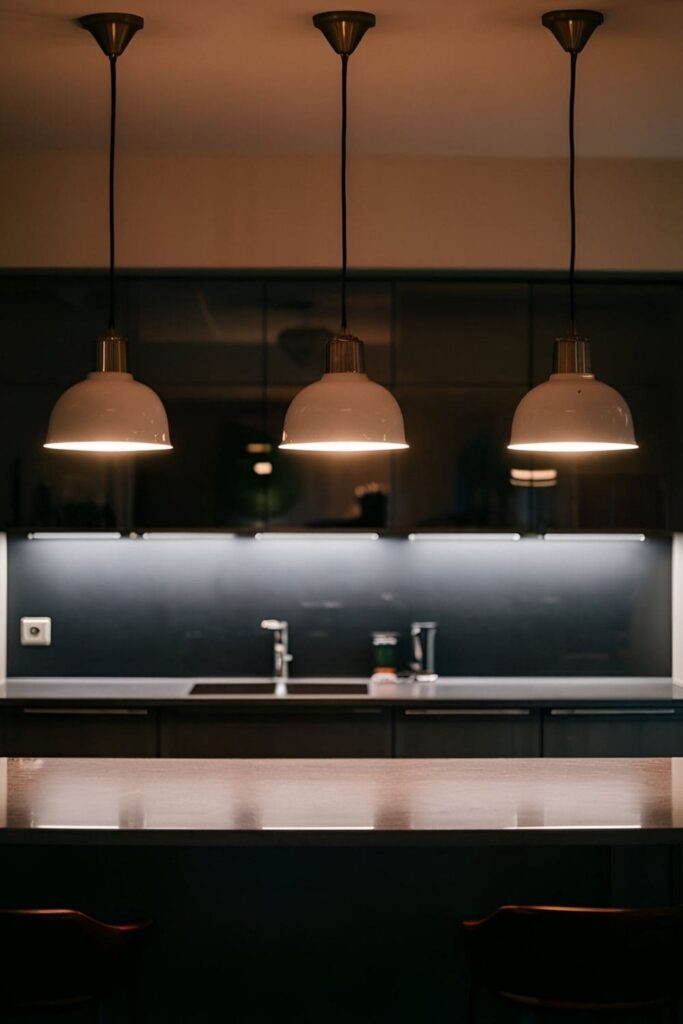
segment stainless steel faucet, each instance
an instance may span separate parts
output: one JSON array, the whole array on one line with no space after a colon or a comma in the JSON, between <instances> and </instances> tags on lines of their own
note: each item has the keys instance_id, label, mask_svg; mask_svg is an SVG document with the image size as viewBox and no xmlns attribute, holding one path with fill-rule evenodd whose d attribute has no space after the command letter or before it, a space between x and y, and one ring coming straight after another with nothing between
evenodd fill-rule
<instances>
[{"instance_id":1,"label":"stainless steel faucet","mask_svg":"<svg viewBox=\"0 0 683 1024\"><path fill-rule=\"evenodd\" d=\"M414 679L419 682L434 682L439 678L435 670L435 639L437 628L437 622L413 622L411 626L412 660L410 666Z\"/></svg>"},{"instance_id":2,"label":"stainless steel faucet","mask_svg":"<svg viewBox=\"0 0 683 1024\"><path fill-rule=\"evenodd\" d=\"M289 651L289 627L287 621L274 619L265 619L261 621L261 629L273 632L273 678L276 683L286 683L289 676L289 665L293 658Z\"/></svg>"}]
</instances>

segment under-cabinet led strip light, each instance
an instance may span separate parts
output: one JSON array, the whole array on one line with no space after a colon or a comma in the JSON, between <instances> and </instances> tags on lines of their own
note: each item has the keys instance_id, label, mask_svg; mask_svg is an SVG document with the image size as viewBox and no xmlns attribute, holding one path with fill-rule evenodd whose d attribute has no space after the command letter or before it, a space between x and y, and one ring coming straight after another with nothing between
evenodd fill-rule
<instances>
[{"instance_id":1,"label":"under-cabinet led strip light","mask_svg":"<svg viewBox=\"0 0 683 1024\"><path fill-rule=\"evenodd\" d=\"M379 534L371 532L365 533L359 533L351 532L345 533L339 532L335 533L323 532L272 532L264 533L260 532L255 534L255 539L272 541L279 540L304 540L329 541L370 540L374 541L379 539Z\"/></svg>"},{"instance_id":2,"label":"under-cabinet led strip light","mask_svg":"<svg viewBox=\"0 0 683 1024\"><path fill-rule=\"evenodd\" d=\"M121 532L90 532L42 531L28 533L28 539L33 540L116 540L123 538Z\"/></svg>"},{"instance_id":3,"label":"under-cabinet led strip light","mask_svg":"<svg viewBox=\"0 0 683 1024\"><path fill-rule=\"evenodd\" d=\"M152 540L156 541L161 540L184 541L188 540L193 541L197 541L234 539L236 534L229 532L224 533L216 532L164 532L146 531L141 534L142 540Z\"/></svg>"},{"instance_id":4,"label":"under-cabinet led strip light","mask_svg":"<svg viewBox=\"0 0 683 1024\"><path fill-rule=\"evenodd\" d=\"M479 533L455 532L453 533L410 533L408 536L409 541L448 541L452 540L459 541L518 541L522 539L520 533Z\"/></svg>"},{"instance_id":5,"label":"under-cabinet led strip light","mask_svg":"<svg viewBox=\"0 0 683 1024\"><path fill-rule=\"evenodd\" d=\"M641 533L545 533L542 538L547 541L629 541L642 542L646 540L645 534Z\"/></svg>"}]
</instances>

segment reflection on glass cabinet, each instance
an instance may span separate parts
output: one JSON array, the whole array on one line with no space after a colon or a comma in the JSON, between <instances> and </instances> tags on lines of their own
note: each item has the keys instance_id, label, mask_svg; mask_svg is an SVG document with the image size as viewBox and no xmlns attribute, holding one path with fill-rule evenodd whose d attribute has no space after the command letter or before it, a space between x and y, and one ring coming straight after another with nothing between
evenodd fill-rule
<instances>
[{"instance_id":1,"label":"reflection on glass cabinet","mask_svg":"<svg viewBox=\"0 0 683 1024\"><path fill-rule=\"evenodd\" d=\"M307 384L319 378L325 362L325 347L327 342L339 329L339 285L335 280L319 281L306 279L269 282L267 287L266 326L268 383L275 386ZM350 332L363 339L367 371L370 377L385 384L391 382L392 298L390 282L383 281L350 282L347 303Z\"/></svg>"},{"instance_id":2,"label":"reflection on glass cabinet","mask_svg":"<svg viewBox=\"0 0 683 1024\"><path fill-rule=\"evenodd\" d=\"M683 291L677 278L592 275L576 289L582 324L596 343L596 372L623 393L632 410L641 448L625 454L551 457L505 451L515 404L530 386L548 377L552 338L562 332L559 277L551 275L355 274L349 288L349 322L365 342L369 376L394 390L402 408L412 447L398 456L384 454L336 456L278 451L285 409L298 389L319 377L326 342L338 325L338 285L331 274L128 274L121 280L121 303L137 377L159 392L172 424L175 450L157 455L104 457L45 452L41 446L52 403L88 363L105 292L104 276L93 273L14 273L0 275L4 347L0 371L0 514L2 526L39 529L266 528L511 529L525 533L556 529L665 529L683 526L683 463L678 459L683 413L673 399L683 380L678 340L683 332Z\"/></svg>"}]
</instances>

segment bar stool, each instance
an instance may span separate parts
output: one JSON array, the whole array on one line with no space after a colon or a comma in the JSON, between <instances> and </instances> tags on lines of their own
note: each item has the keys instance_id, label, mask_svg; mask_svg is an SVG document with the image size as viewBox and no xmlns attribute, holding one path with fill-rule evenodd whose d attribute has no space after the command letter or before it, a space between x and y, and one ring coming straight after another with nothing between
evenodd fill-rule
<instances>
[{"instance_id":1,"label":"bar stool","mask_svg":"<svg viewBox=\"0 0 683 1024\"><path fill-rule=\"evenodd\" d=\"M463 922L465 943L472 970L469 1021L476 1021L476 998L481 986L525 1011L528 1020L534 1020L545 1011L570 1011L589 1014L670 1012L675 1021L678 996L683 986L683 907L639 909L587 908L542 906L503 906L483 920Z\"/></svg>"},{"instance_id":2,"label":"bar stool","mask_svg":"<svg viewBox=\"0 0 683 1024\"><path fill-rule=\"evenodd\" d=\"M0 917L0 1015L47 1015L90 1005L100 1022L104 1019L104 998L123 986L131 971L140 937L149 922L118 925L104 923L74 909L44 909L10 910L1 909Z\"/></svg>"}]
</instances>

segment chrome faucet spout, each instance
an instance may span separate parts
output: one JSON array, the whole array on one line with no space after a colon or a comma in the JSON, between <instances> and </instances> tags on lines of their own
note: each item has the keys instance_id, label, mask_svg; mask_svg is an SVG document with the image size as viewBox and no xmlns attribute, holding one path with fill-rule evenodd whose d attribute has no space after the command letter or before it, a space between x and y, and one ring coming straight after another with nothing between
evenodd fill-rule
<instances>
[{"instance_id":1,"label":"chrome faucet spout","mask_svg":"<svg viewBox=\"0 0 683 1024\"><path fill-rule=\"evenodd\" d=\"M435 670L435 640L437 628L437 622L413 622L411 626L412 660L410 666L413 678L419 682L434 682L439 678Z\"/></svg>"},{"instance_id":2,"label":"chrome faucet spout","mask_svg":"<svg viewBox=\"0 0 683 1024\"><path fill-rule=\"evenodd\" d=\"M276 683L286 683L289 676L289 665L294 658L289 652L289 626L287 621L275 619L263 619L260 624L262 629L273 633L273 678Z\"/></svg>"}]
</instances>

